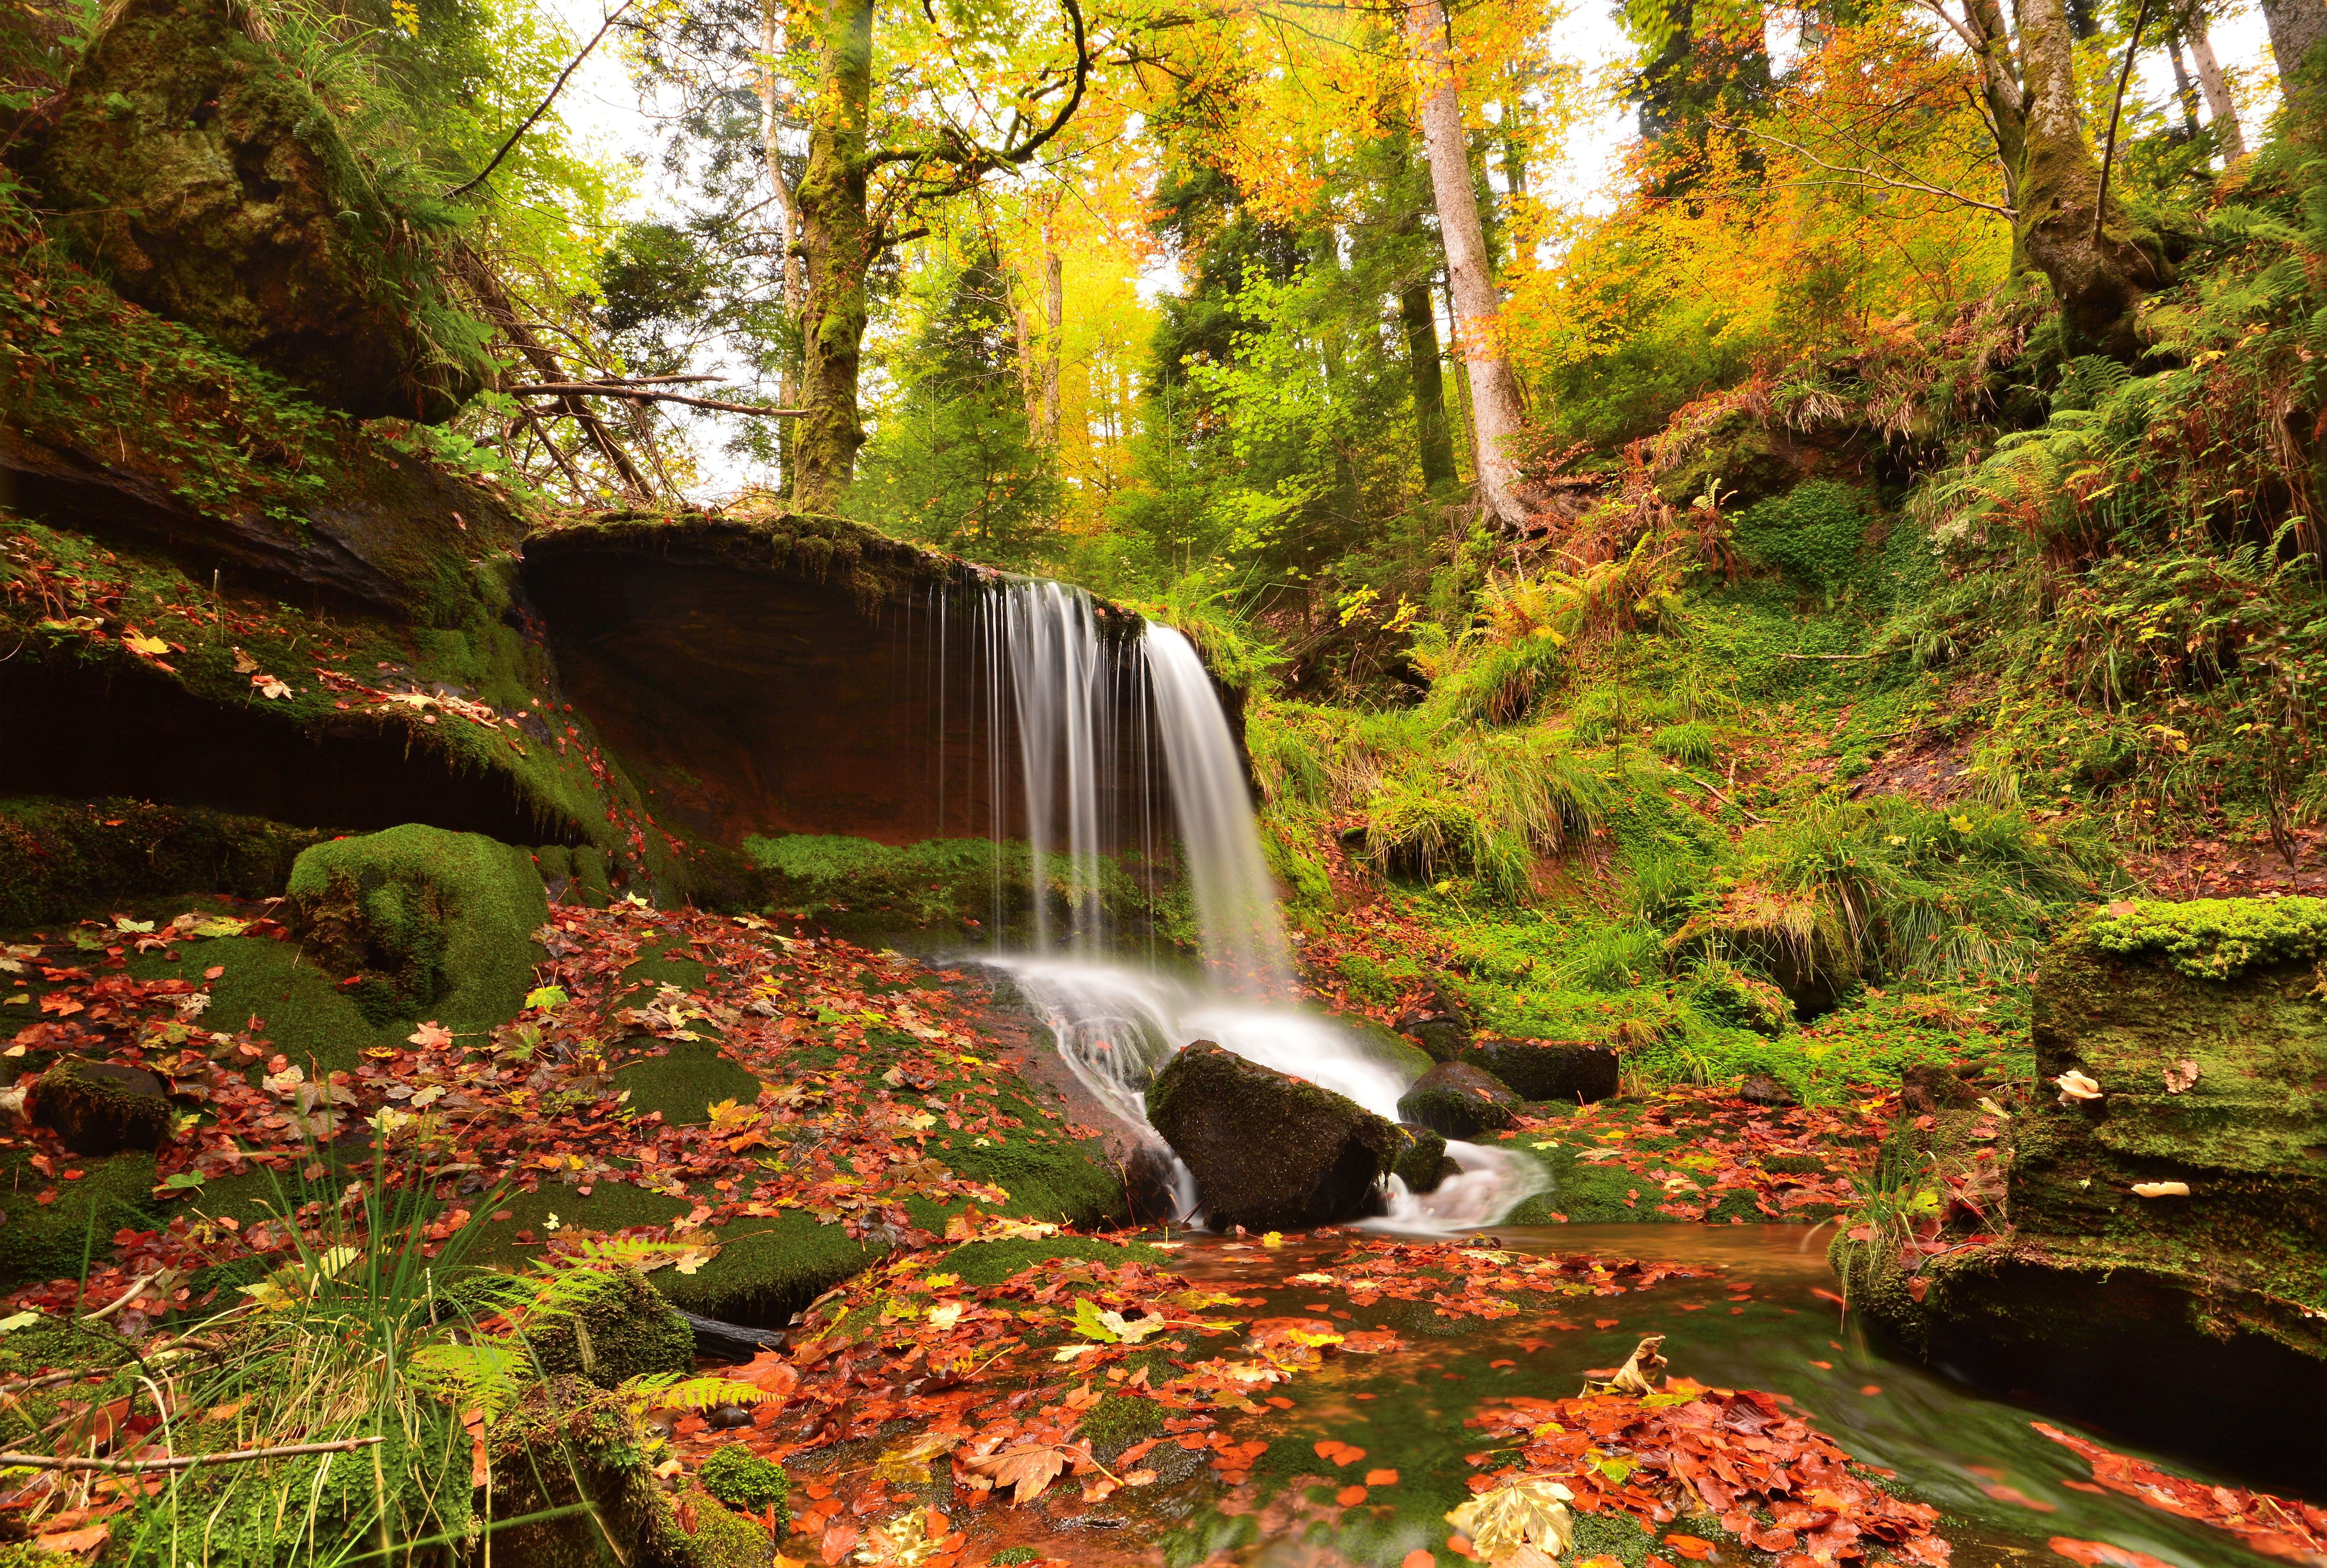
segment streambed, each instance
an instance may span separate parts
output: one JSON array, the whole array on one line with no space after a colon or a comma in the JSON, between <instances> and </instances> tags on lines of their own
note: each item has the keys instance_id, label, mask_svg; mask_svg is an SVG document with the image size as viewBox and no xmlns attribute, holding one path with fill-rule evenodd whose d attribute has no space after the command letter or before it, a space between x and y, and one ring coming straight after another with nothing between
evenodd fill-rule
<instances>
[{"instance_id":1,"label":"streambed","mask_svg":"<svg viewBox=\"0 0 2327 1568\"><path fill-rule=\"evenodd\" d=\"M1200 1560L1210 1547L1256 1565L1332 1558L1391 1563L1419 1546L1449 1562L1443 1514L1467 1498L1465 1457L1491 1445L1466 1420L1495 1397L1575 1395L1588 1371L1618 1367L1644 1334L1663 1333L1671 1372L1715 1387L1755 1388L1783 1395L1858 1460L1895 1471L1902 1492L1938 1507L1958 1565L2063 1561L2047 1545L2054 1537L2100 1543L2187 1568L2269 1562L2223 1533L2093 1488L2088 1463L2032 1425L2038 1420L2198 1479L2240 1484L2177 1457L2146 1453L2061 1416L1980 1394L1871 1342L1839 1308L1824 1253L1829 1232L1797 1225L1499 1227L1491 1234L1507 1251L1668 1260L1712 1270L1611 1296L1587 1296L1495 1320L1436 1320L1428 1304L1385 1300L1368 1309L1291 1276L1326 1268L1349 1245L1343 1237L1288 1237L1279 1247L1192 1233L1173 1253L1173 1268L1199 1283L1267 1299L1259 1314L1330 1316L1343 1328L1396 1327L1406 1348L1389 1355L1334 1355L1283 1390L1292 1406L1229 1424L1232 1442L1267 1441L1248 1482L1160 1542L1173 1561ZM1348 1506L1335 1500L1367 1473L1386 1469L1399 1478ZM1317 1456L1318 1442L1362 1448L1363 1459L1340 1465ZM1611 1536L1598 1548L1637 1560L1642 1545ZM1771 1562L1730 1542L1718 1560Z\"/></svg>"}]
</instances>

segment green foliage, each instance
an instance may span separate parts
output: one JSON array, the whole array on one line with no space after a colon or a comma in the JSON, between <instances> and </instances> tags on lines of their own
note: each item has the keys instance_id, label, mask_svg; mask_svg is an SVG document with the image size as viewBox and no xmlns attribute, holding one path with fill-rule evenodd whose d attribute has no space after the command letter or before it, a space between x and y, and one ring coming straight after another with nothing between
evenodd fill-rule
<instances>
[{"instance_id":1,"label":"green foliage","mask_svg":"<svg viewBox=\"0 0 2327 1568\"><path fill-rule=\"evenodd\" d=\"M900 390L875 412L875 432L861 458L862 472L848 499L849 513L899 535L999 564L1023 567L1042 553L1061 498L1054 462L1032 426L1012 327L1009 276L995 260L983 258L918 276L916 317L889 367Z\"/></svg>"},{"instance_id":2,"label":"green foliage","mask_svg":"<svg viewBox=\"0 0 2327 1568\"><path fill-rule=\"evenodd\" d=\"M1836 481L1815 479L1746 509L1733 522L1733 537L1739 555L1752 565L1780 572L1805 588L1834 598L1848 591L1872 592L1883 586L1880 565L1866 547L1870 519L1866 493Z\"/></svg>"},{"instance_id":3,"label":"green foliage","mask_svg":"<svg viewBox=\"0 0 2327 1568\"><path fill-rule=\"evenodd\" d=\"M2294 897L2279 899L2197 900L2175 904L2142 900L2122 913L2116 906L2082 927L2083 939L2102 951L2124 955L2160 953L2175 971L2201 979L2229 980L2257 966L2315 958L2327 949L2327 899Z\"/></svg>"},{"instance_id":4,"label":"green foliage","mask_svg":"<svg viewBox=\"0 0 2327 1568\"><path fill-rule=\"evenodd\" d=\"M776 1526L780 1531L789 1524L790 1513L789 1507L790 1480L781 1466L755 1454L739 1442L718 1447L704 1462L697 1475L703 1489L724 1504L758 1515L772 1507L777 1513Z\"/></svg>"}]
</instances>

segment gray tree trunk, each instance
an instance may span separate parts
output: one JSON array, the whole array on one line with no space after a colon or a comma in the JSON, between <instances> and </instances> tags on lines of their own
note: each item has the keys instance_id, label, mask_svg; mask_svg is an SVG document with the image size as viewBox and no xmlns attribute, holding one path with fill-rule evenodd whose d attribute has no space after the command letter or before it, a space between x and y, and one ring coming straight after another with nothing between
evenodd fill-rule
<instances>
[{"instance_id":1,"label":"gray tree trunk","mask_svg":"<svg viewBox=\"0 0 2327 1568\"><path fill-rule=\"evenodd\" d=\"M2233 161L2244 155L2246 150L2238 113L2228 79L2210 42L2202 8L2194 3L2187 7L2179 22L2188 43L2216 139L2226 158Z\"/></svg>"},{"instance_id":2,"label":"gray tree trunk","mask_svg":"<svg viewBox=\"0 0 2327 1568\"><path fill-rule=\"evenodd\" d=\"M1421 118L1441 238L1447 262L1451 294L1470 390L1474 456L1481 499L1490 517L1504 527L1517 529L1528 522L1533 510L1519 479L1519 450L1525 436L1525 417L1516 380L1496 341L1494 321L1499 305L1484 238L1453 69L1448 56L1447 22L1441 0L1421 0L1408 11L1412 41L1422 71Z\"/></svg>"},{"instance_id":3,"label":"gray tree trunk","mask_svg":"<svg viewBox=\"0 0 2327 1568\"><path fill-rule=\"evenodd\" d=\"M2262 9L2283 90L2291 89L2299 69L2327 39L2327 0L2262 0Z\"/></svg>"}]
</instances>

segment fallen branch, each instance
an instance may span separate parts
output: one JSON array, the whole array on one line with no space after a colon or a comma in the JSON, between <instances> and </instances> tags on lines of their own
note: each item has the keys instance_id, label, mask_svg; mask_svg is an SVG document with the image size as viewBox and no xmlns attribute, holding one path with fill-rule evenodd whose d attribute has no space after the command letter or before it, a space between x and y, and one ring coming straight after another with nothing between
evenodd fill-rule
<instances>
[{"instance_id":1,"label":"fallen branch","mask_svg":"<svg viewBox=\"0 0 2327 1568\"><path fill-rule=\"evenodd\" d=\"M1688 773L1685 770L1672 769L1673 772L1706 791L1723 803L1738 810L1750 821L1759 825L1765 821L1715 787Z\"/></svg>"},{"instance_id":2,"label":"fallen branch","mask_svg":"<svg viewBox=\"0 0 2327 1568\"><path fill-rule=\"evenodd\" d=\"M274 1458L350 1451L384 1442L384 1436L375 1435L327 1442L279 1445L271 1447L147 1460L114 1461L88 1458L0 1452L0 1466L71 1470L83 1470L118 1473L137 1473Z\"/></svg>"},{"instance_id":3,"label":"fallen branch","mask_svg":"<svg viewBox=\"0 0 2327 1568\"><path fill-rule=\"evenodd\" d=\"M500 390L512 397L553 397L603 396L645 402L667 402L715 410L771 417L796 417L805 415L806 409L766 407L647 389L632 385L617 383L561 382L505 387Z\"/></svg>"},{"instance_id":4,"label":"fallen branch","mask_svg":"<svg viewBox=\"0 0 2327 1568\"><path fill-rule=\"evenodd\" d=\"M1803 660L1818 660L1837 661L1867 659L1879 657L1874 653L1826 655L1794 653L1783 653L1778 656L1784 659Z\"/></svg>"}]
</instances>

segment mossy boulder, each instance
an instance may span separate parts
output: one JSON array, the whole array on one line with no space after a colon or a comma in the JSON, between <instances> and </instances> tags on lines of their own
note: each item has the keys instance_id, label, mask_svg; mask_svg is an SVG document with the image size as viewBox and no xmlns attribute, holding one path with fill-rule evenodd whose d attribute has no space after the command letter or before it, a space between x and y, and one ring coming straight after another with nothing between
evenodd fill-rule
<instances>
[{"instance_id":1,"label":"mossy boulder","mask_svg":"<svg viewBox=\"0 0 2327 1568\"><path fill-rule=\"evenodd\" d=\"M648 1453L649 1439L622 1396L575 1377L556 1377L534 1386L518 1405L494 1421L483 1438L491 1468L493 1556L532 1568L590 1568L607 1561L625 1561L641 1568L765 1568L773 1547L765 1528L732 1512L699 1488L668 1495L657 1485Z\"/></svg>"},{"instance_id":2,"label":"mossy boulder","mask_svg":"<svg viewBox=\"0 0 2327 1568\"><path fill-rule=\"evenodd\" d=\"M294 865L286 899L292 924L316 959L361 978L353 992L359 1005L372 1021L431 1014L455 1031L482 1029L505 1021L520 1010L540 954L531 937L548 919L544 884L529 853L477 835L409 824L383 832L316 845L302 854Z\"/></svg>"},{"instance_id":3,"label":"mossy boulder","mask_svg":"<svg viewBox=\"0 0 2327 1568\"><path fill-rule=\"evenodd\" d=\"M173 1112L158 1078L142 1069L121 1063L91 1061L68 1057L55 1062L42 1072L27 1097L26 1112L33 1123L56 1133L68 1148L79 1154L106 1155L126 1150L155 1151L169 1136Z\"/></svg>"},{"instance_id":4,"label":"mossy boulder","mask_svg":"<svg viewBox=\"0 0 2327 1568\"><path fill-rule=\"evenodd\" d=\"M701 1489L721 1503L755 1514L772 1508L778 1510L780 1527L790 1523L789 1478L780 1465L756 1454L742 1443L732 1443L717 1449L704 1462L698 1473Z\"/></svg>"},{"instance_id":5,"label":"mossy boulder","mask_svg":"<svg viewBox=\"0 0 2327 1568\"><path fill-rule=\"evenodd\" d=\"M484 330L452 306L436 277L440 239L455 215L425 199L391 202L379 173L366 168L329 108L276 50L255 39L226 0L135 0L113 11L77 67L32 169L51 207L61 211L51 229L126 298L187 326L355 416L448 417L489 374Z\"/></svg>"},{"instance_id":6,"label":"mossy boulder","mask_svg":"<svg viewBox=\"0 0 2327 1568\"><path fill-rule=\"evenodd\" d=\"M1381 1184L1401 1144L1396 1125L1340 1095L1243 1059L1211 1041L1197 1041L1182 1050L1156 1078L1146 1097L1149 1120L1192 1171L1211 1224L1276 1231L1332 1224L1379 1211Z\"/></svg>"},{"instance_id":7,"label":"mossy boulder","mask_svg":"<svg viewBox=\"0 0 2327 1568\"><path fill-rule=\"evenodd\" d=\"M1859 976L1859 964L1850 934L1832 902L1815 889L1780 889L1751 878L1723 889L1716 901L1693 913L1666 945L1676 962L1700 966L1717 959L1777 986L1797 1017L1808 1020L1831 1010Z\"/></svg>"},{"instance_id":8,"label":"mossy boulder","mask_svg":"<svg viewBox=\"0 0 2327 1568\"><path fill-rule=\"evenodd\" d=\"M1398 1129L1405 1138L1393 1162L1392 1173L1399 1178L1411 1194L1434 1193L1447 1177L1459 1172L1460 1167L1446 1153L1446 1137L1428 1126L1401 1123Z\"/></svg>"},{"instance_id":9,"label":"mossy boulder","mask_svg":"<svg viewBox=\"0 0 2327 1568\"><path fill-rule=\"evenodd\" d=\"M1473 1140L1482 1132L1498 1131L1514 1125L1525 1098L1495 1076L1471 1062L1438 1062L1398 1099L1400 1118L1433 1130L1444 1139Z\"/></svg>"},{"instance_id":10,"label":"mossy boulder","mask_svg":"<svg viewBox=\"0 0 2327 1568\"><path fill-rule=\"evenodd\" d=\"M635 1270L571 1273L555 1304L528 1320L525 1338L544 1374L578 1376L609 1389L633 1377L657 1373L688 1373L694 1367L695 1334L692 1325Z\"/></svg>"},{"instance_id":11,"label":"mossy boulder","mask_svg":"<svg viewBox=\"0 0 2327 1568\"><path fill-rule=\"evenodd\" d=\"M1591 1103L1615 1096L1619 1087L1618 1055L1608 1047L1581 1042L1555 1042L1527 1040L1492 1039L1481 1041L1464 1054L1460 1064L1493 1077L1527 1101L1557 1101L1565 1104Z\"/></svg>"},{"instance_id":12,"label":"mossy boulder","mask_svg":"<svg viewBox=\"0 0 2327 1568\"><path fill-rule=\"evenodd\" d=\"M2053 942L2038 972L2032 1007L2039 1097L2005 1124L1976 1108L1926 1112L1938 1128L1984 1119L2005 1174L1987 1220L1958 1219L1994 1238L1955 1249L1907 1273L1876 1236L1846 1237L1833 1256L1870 1317L1930 1357L2142 1428L2161 1422L2220 1424L2230 1409L2282 1434L2311 1433L2310 1451L2327 1451L2327 993L2319 966L2327 950L2327 902L2291 899L2122 906L2075 927ZM1977 1171L1977 1154L1959 1162L1958 1176Z\"/></svg>"},{"instance_id":13,"label":"mossy boulder","mask_svg":"<svg viewBox=\"0 0 2327 1568\"><path fill-rule=\"evenodd\" d=\"M326 835L255 817L116 798L85 800L31 797L0 800L0 929L20 928L98 912L112 900L192 891L263 899L280 891L297 854Z\"/></svg>"}]
</instances>

